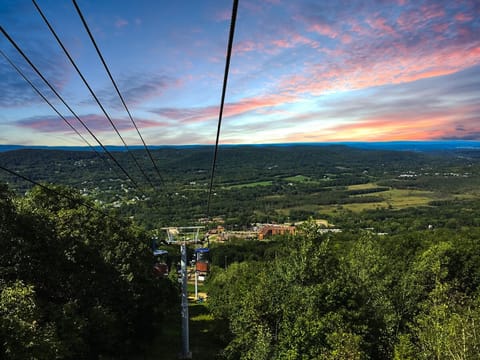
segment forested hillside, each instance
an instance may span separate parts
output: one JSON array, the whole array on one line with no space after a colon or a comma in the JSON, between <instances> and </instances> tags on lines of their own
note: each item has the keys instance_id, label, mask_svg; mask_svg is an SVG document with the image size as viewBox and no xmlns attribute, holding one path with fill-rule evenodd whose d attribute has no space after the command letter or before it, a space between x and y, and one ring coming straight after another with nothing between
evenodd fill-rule
<instances>
[{"instance_id":1,"label":"forested hillside","mask_svg":"<svg viewBox=\"0 0 480 360\"><path fill-rule=\"evenodd\" d=\"M467 150L432 153L362 150L339 146L325 147L305 146L301 147L225 147L221 149L212 202L213 223L204 220L212 149L207 147L157 149L154 154L163 173L153 189L145 184L139 190L109 169L101 159L88 152L22 150L0 153L0 164L38 182L70 185L53 187L54 193L2 172L2 178L10 188L2 185L0 203L0 239L3 251L0 257L0 351L9 359L36 358L40 359L141 358L156 346L168 347L172 338L180 336L169 327L179 322L179 302L175 271L171 271L171 279L155 278L152 272L151 236L162 226L203 224L206 232L221 223L229 231L252 228L262 222L297 223L296 234L277 235L262 241L233 238L223 242L210 242L211 270L206 283L208 314L202 314L202 331L208 329L208 343L220 359L398 359L480 359L480 157L478 151ZM114 153L134 175L135 170L125 153ZM169 258L173 269L178 259Z\"/></svg>"},{"instance_id":2,"label":"forested hillside","mask_svg":"<svg viewBox=\"0 0 480 360\"><path fill-rule=\"evenodd\" d=\"M178 308L178 292L175 284L169 280L154 277L152 269L153 259L150 246L150 240L142 229L92 209L94 204L74 191L57 187L58 196L40 188L36 188L23 198L16 198L3 185L0 189L0 328L0 353L2 359L94 359L98 358L121 359L130 359L149 345L155 333L161 331L166 316Z\"/></svg>"},{"instance_id":3,"label":"forested hillside","mask_svg":"<svg viewBox=\"0 0 480 360\"><path fill-rule=\"evenodd\" d=\"M225 146L220 149L215 178L211 215L222 218L229 226L244 227L256 222L290 222L303 220L308 217L335 218L338 212L383 209L399 210L406 207L433 205L448 201L478 199L480 184L480 158L477 150L464 150L424 153L378 150L365 150L340 146ZM204 146L187 148L169 148L154 150L153 154L160 169L162 178L158 178L146 155L140 151L134 152L155 186L145 183L128 154L123 152L113 153L118 160L140 185L139 190L122 177L120 170L91 152L39 150L20 150L0 153L0 164L36 181L68 185L93 198L106 208L112 208L124 216L133 216L136 221L149 229L170 225L182 225L191 224L206 216L206 204L213 148ZM32 184L1 171L0 178L22 195Z\"/></svg>"},{"instance_id":4,"label":"forested hillside","mask_svg":"<svg viewBox=\"0 0 480 360\"><path fill-rule=\"evenodd\" d=\"M209 307L216 318L224 321L217 331L218 340L226 345L223 355L226 359L446 359L478 359L480 355L480 229L476 226L457 230L447 228L413 231L405 227L395 235L377 235L368 230L323 234L320 227L312 222L305 224L296 236L272 243L270 251L260 251L237 244L215 248L218 265L223 265L222 255L227 253L230 259L240 256L241 261L232 263L226 270L218 267L209 282Z\"/></svg>"}]
</instances>

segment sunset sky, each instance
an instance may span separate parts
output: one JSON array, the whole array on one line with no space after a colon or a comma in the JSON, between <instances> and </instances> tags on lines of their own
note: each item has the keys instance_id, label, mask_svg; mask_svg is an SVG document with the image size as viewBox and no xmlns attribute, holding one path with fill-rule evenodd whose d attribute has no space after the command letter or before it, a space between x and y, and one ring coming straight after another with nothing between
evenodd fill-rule
<instances>
[{"instance_id":1,"label":"sunset sky","mask_svg":"<svg viewBox=\"0 0 480 360\"><path fill-rule=\"evenodd\" d=\"M480 141L480 1L398 0L342 1L240 0L220 143L243 144L299 142L422 140L462 139ZM190 144L211 144L215 141L232 3L228 1L76 0L147 143L151 145ZM68 61L30 0L0 0L0 24L10 35L104 144L120 145L120 140ZM0 55L0 144L43 145L85 145ZM121 104L70 0L36 0L130 146L142 143ZM90 142L96 143L42 82L4 36L0 35L0 47L59 110Z\"/></svg>"}]
</instances>

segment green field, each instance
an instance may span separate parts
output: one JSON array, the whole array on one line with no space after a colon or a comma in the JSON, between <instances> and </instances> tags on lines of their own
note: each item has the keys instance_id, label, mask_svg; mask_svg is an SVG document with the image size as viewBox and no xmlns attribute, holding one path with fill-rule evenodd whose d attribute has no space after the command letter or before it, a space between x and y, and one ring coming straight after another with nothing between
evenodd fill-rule
<instances>
[{"instance_id":1,"label":"green field","mask_svg":"<svg viewBox=\"0 0 480 360\"><path fill-rule=\"evenodd\" d=\"M294 182L299 182L301 183L306 182L310 182L314 181L310 177L302 175L298 174L300 175L291 176L291 177L284 178L285 181Z\"/></svg>"},{"instance_id":2,"label":"green field","mask_svg":"<svg viewBox=\"0 0 480 360\"><path fill-rule=\"evenodd\" d=\"M372 210L380 208L400 209L421 206L428 206L431 201L471 200L479 197L471 194L463 194L459 195L451 194L442 194L432 191L409 189L399 189L391 188L390 190L368 193L350 195L349 198L352 198L352 202L340 204L324 205L307 204L286 209L281 209L277 210L279 214L288 215L292 210L296 211L300 210L312 212L317 212L331 215L339 211L344 210L355 212L359 212L367 210ZM378 189L377 183L367 183L365 184L351 185L347 187L347 191L358 190ZM361 203L355 202L355 198L367 197L373 195L383 200L379 201ZM267 199L272 200L280 196L272 196Z\"/></svg>"},{"instance_id":3,"label":"green field","mask_svg":"<svg viewBox=\"0 0 480 360\"><path fill-rule=\"evenodd\" d=\"M264 186L270 186L272 185L272 181L261 181L257 182L253 182L241 184L239 184L223 187L226 189L238 189L251 187Z\"/></svg>"},{"instance_id":4,"label":"green field","mask_svg":"<svg viewBox=\"0 0 480 360\"><path fill-rule=\"evenodd\" d=\"M347 190L358 190L373 189L378 187L379 186L375 183L371 182L370 183L351 185L347 186Z\"/></svg>"}]
</instances>

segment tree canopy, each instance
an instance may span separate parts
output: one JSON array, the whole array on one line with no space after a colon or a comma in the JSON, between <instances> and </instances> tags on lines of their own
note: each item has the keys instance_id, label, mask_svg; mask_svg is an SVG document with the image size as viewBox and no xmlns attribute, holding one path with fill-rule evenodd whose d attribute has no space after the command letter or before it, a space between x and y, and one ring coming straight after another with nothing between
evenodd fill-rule
<instances>
[{"instance_id":1,"label":"tree canopy","mask_svg":"<svg viewBox=\"0 0 480 360\"><path fill-rule=\"evenodd\" d=\"M177 296L176 285L168 280L155 278L152 270L153 260L148 238L145 232L131 223L106 215L101 211L93 211L95 204L71 189L56 187L54 193L39 187L34 188L23 198L16 198L3 186L0 198L0 239L2 251L0 256L0 351L6 359L92 359L101 356L105 358L128 358L151 340L154 329L158 329L167 313L177 308Z\"/></svg>"}]
</instances>

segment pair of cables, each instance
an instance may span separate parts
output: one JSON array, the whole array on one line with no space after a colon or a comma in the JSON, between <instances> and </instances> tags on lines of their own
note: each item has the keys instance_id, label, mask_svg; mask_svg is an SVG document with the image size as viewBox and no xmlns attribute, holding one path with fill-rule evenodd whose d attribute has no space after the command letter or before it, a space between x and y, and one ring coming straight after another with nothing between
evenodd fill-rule
<instances>
[{"instance_id":1,"label":"pair of cables","mask_svg":"<svg viewBox=\"0 0 480 360\"><path fill-rule=\"evenodd\" d=\"M3 27L0 27L2 33L17 51L57 97L92 137L113 162L139 191L143 193L138 184L128 172L118 161L81 118L75 112L49 81L45 77L33 63L30 59ZM144 178L153 187L153 183L130 150L126 142L87 81L46 17L35 0L32 0L33 4L59 45L60 46L86 87L121 140L132 159ZM164 183L159 169L138 127L135 122L100 50L76 1L72 0L75 8L94 47L132 123L137 132L161 182ZM105 160L85 138L54 106L14 63L2 50L1 54L20 75L34 90L53 110L89 147L95 151L98 156Z\"/></svg>"},{"instance_id":2,"label":"pair of cables","mask_svg":"<svg viewBox=\"0 0 480 360\"><path fill-rule=\"evenodd\" d=\"M233 3L226 57L226 61L224 75L217 128L216 138L210 176L210 183L208 192L207 209L206 213L208 218L210 217L211 203L220 136L228 79L233 43L238 7L238 0L234 0ZM114 163L118 166L131 182L138 188L136 182L114 157L66 102L45 77L41 73L6 31L1 26L0 29L3 34L23 57L32 68L74 116L97 142ZM153 164L160 179L163 181L159 170L136 124L112 75L100 51L81 11L77 4L76 0L72 0L86 30L117 93L148 154L150 159ZM89 85L83 75L43 13L35 0L32 0L37 10L53 35L88 89L120 138L131 155L144 176L151 182L130 151L126 143L96 95ZM47 104L61 117L64 122L92 148L96 151L94 148L73 126L48 100L7 56L2 51L1 53L15 69L32 87ZM0 168L35 184L35 182L5 168L1 167Z\"/></svg>"}]
</instances>

